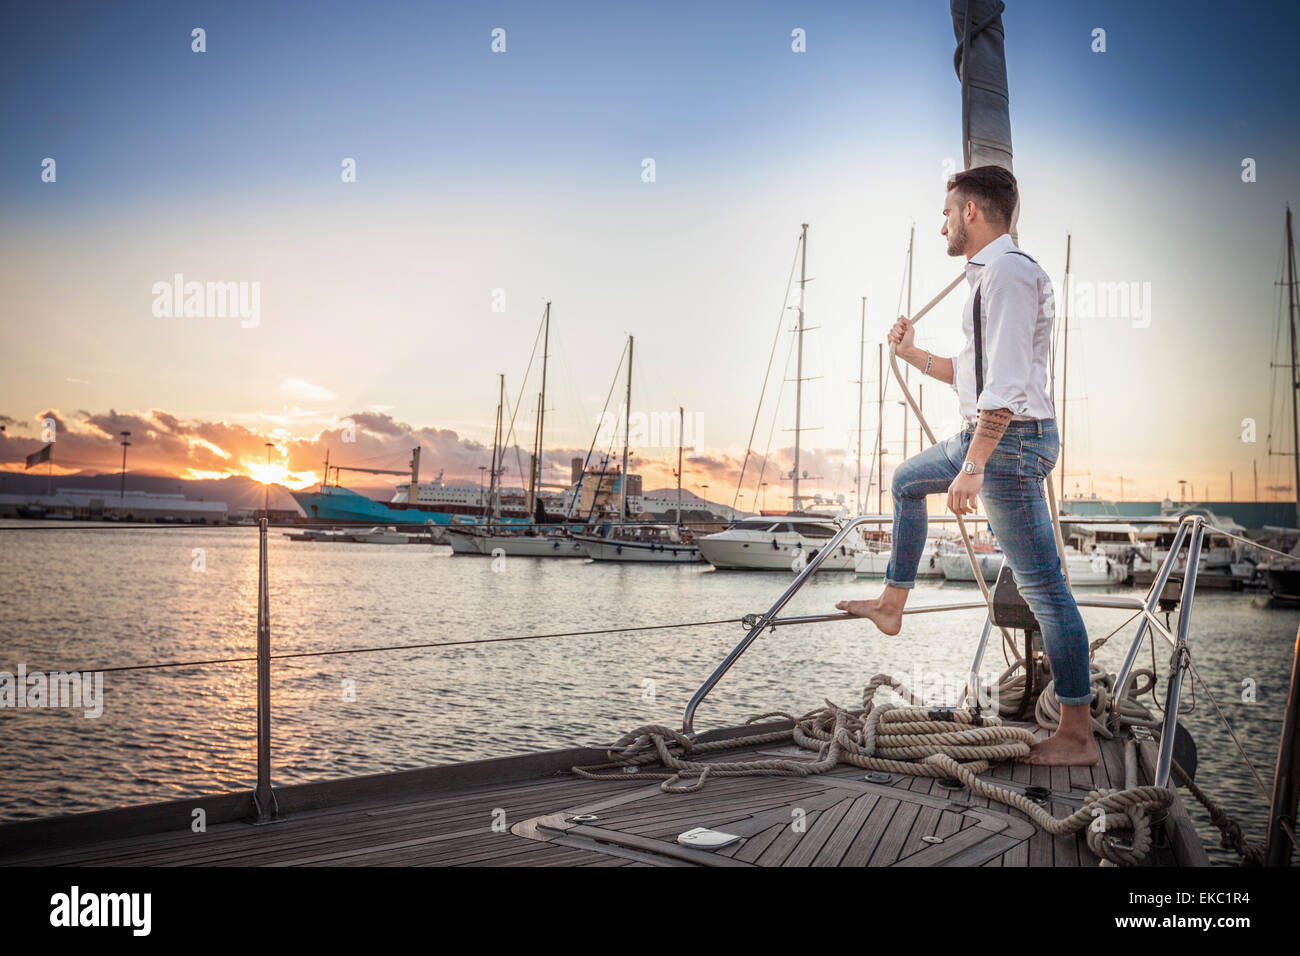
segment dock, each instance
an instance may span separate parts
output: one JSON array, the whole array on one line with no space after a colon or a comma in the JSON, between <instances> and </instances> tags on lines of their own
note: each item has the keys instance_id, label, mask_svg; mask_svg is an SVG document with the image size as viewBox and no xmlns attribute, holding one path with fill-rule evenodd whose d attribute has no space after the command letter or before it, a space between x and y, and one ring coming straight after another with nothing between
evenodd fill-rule
<instances>
[{"instance_id":1,"label":"dock","mask_svg":"<svg viewBox=\"0 0 1300 956\"><path fill-rule=\"evenodd\" d=\"M658 781L592 780L571 774L569 767L603 761L604 751L581 748L275 788L280 818L257 826L251 791L0 825L0 866L872 866L1090 867L1100 864L1081 834L1054 838L1017 810L929 777L891 774L887 782L872 782L864 771L847 764L811 777L755 776L711 778L698 792L677 794L662 792ZM1099 741L1104 759L1092 768L1049 768L1005 761L981 777L1018 791L1037 786L1049 792L1042 805L1059 818L1076 811L1093 788L1124 788L1123 744L1118 738ZM1149 864L1159 866L1209 866L1209 861L1185 808L1177 798L1156 830ZM713 852L679 845L677 836L700 826L740 837L730 845ZM715 759L732 760L771 755L807 759L807 750L767 744L732 751ZM1155 744L1147 739L1139 744L1138 784L1154 780ZM701 734L702 741L754 733L751 725ZM196 808L206 813L205 833L191 830Z\"/></svg>"}]
</instances>

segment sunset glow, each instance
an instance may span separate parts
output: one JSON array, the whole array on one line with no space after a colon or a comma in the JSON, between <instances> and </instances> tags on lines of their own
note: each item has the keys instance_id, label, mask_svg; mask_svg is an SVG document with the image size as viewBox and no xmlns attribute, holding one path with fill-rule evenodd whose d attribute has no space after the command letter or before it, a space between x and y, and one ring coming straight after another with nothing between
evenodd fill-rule
<instances>
[{"instance_id":1,"label":"sunset glow","mask_svg":"<svg viewBox=\"0 0 1300 956\"><path fill-rule=\"evenodd\" d=\"M292 472L282 461L273 461L269 463L245 460L243 464L245 475L262 484L275 484L296 490L311 486L320 480L320 476L312 472Z\"/></svg>"}]
</instances>

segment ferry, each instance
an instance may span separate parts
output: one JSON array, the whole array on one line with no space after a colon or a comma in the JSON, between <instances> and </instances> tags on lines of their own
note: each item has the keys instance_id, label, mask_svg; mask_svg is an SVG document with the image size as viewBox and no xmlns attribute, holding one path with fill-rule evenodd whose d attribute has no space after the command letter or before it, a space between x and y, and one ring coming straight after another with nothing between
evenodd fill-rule
<instances>
[{"instance_id":1,"label":"ferry","mask_svg":"<svg viewBox=\"0 0 1300 956\"><path fill-rule=\"evenodd\" d=\"M325 522L376 525L477 524L485 521L491 512L481 488L443 484L440 474L434 481L397 484L390 500L386 502L374 500L341 485L321 483L315 490L292 491L292 495L309 519ZM499 524L520 526L529 524L531 519L526 507L526 495L522 489L502 489ZM564 513L564 494L539 493L544 509ZM417 490L413 503L409 494L413 483Z\"/></svg>"}]
</instances>

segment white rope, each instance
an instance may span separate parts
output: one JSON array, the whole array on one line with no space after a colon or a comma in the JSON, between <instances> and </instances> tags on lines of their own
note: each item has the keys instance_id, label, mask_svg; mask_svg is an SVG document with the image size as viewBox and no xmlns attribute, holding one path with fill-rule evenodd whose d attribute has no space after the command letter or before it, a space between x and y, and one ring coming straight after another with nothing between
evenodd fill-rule
<instances>
[{"instance_id":1,"label":"white rope","mask_svg":"<svg viewBox=\"0 0 1300 956\"><path fill-rule=\"evenodd\" d=\"M799 717L780 711L754 716L747 724L778 716L793 722L793 729L763 732L719 741L700 742L661 725L644 725L624 735L607 753L609 763L571 768L573 772L588 779L634 782L658 778L662 792L679 794L700 791L711 776L815 776L846 763L863 769L924 777L956 777L974 794L1019 809L1045 831L1059 836L1086 831L1087 846L1100 858L1116 864L1131 865L1143 862L1150 848L1149 814L1173 803L1173 788L1146 785L1124 790L1102 789L1089 791L1078 811L1057 819L1045 807L1018 792L979 777L994 761L1013 760L1028 753L1038 737L1027 728L1005 725L999 716L977 714L966 708L923 707L898 679L879 673L864 688L862 710L850 710L825 700L825 707ZM816 754L816 759L769 757L738 761L703 761L699 757L729 749L787 741ZM907 703L876 702L877 692L889 687ZM1126 842L1118 838L1124 831L1132 834Z\"/></svg>"}]
</instances>

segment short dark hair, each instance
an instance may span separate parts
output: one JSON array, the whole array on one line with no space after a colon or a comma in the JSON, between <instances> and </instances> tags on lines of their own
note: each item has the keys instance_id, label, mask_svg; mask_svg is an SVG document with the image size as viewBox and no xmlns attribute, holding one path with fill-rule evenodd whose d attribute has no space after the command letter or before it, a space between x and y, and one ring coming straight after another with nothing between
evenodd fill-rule
<instances>
[{"instance_id":1,"label":"short dark hair","mask_svg":"<svg viewBox=\"0 0 1300 956\"><path fill-rule=\"evenodd\" d=\"M1015 177L1008 169L994 165L985 165L957 173L948 180L947 190L956 190L963 201L974 201L986 219L992 224L1009 226L1018 200L1018 191Z\"/></svg>"}]
</instances>

